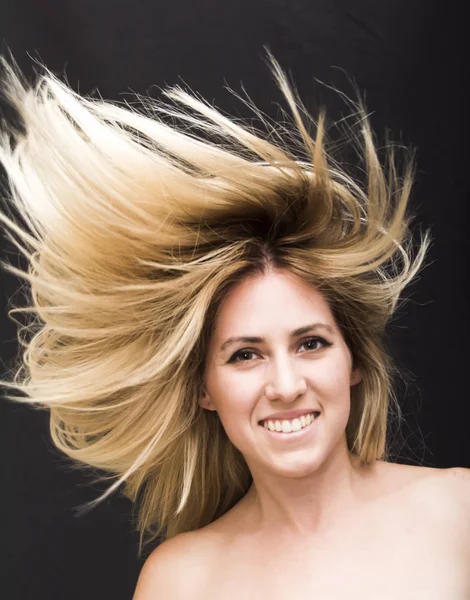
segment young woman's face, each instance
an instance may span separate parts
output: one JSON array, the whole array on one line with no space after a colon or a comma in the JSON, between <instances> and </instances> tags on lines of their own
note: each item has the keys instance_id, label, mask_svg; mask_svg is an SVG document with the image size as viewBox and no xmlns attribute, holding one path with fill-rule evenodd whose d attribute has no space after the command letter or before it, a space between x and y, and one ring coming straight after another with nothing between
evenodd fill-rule
<instances>
[{"instance_id":1,"label":"young woman's face","mask_svg":"<svg viewBox=\"0 0 470 600\"><path fill-rule=\"evenodd\" d=\"M350 387L361 380L360 372L352 369L352 356L335 322L327 302L316 289L290 273L278 270L244 280L233 288L225 300L218 315L210 345L205 368L205 395L200 401L201 406L209 410L216 410L230 440L243 454L253 475L259 467L263 471L268 468L284 476L305 474L318 467L334 453L346 451L345 431L350 412ZM276 412L294 411L298 409L321 412L319 418L299 433L271 433L258 423ZM261 338L259 341L228 341L239 337ZM301 333L294 334L296 329L313 327Z\"/></svg>"}]
</instances>

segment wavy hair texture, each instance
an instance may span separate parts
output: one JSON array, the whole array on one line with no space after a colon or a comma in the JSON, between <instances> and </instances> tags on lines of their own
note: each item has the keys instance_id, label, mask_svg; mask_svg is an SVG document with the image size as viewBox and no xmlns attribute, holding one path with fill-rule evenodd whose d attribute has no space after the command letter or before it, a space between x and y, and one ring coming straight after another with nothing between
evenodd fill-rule
<instances>
[{"instance_id":1,"label":"wavy hair texture","mask_svg":"<svg viewBox=\"0 0 470 600\"><path fill-rule=\"evenodd\" d=\"M30 283L32 305L11 309L7 315L23 312L31 316L18 335L22 349L11 379L0 384L25 394L6 398L49 411L51 440L75 467L103 470L98 480L117 479L91 507L122 485L124 495L131 500L139 539L139 556L145 544L204 526L225 513L241 499L253 481L244 458L228 439L216 412L204 410L197 404L203 390L204 362L215 318L230 288L247 276L283 269L314 285L324 295L364 378L351 389L351 412L346 431L348 447L365 464L390 458L386 432L389 414L401 411L392 386L395 368L384 341L385 326L397 308L400 294L421 268L431 238L427 230L414 253L408 208L414 163L407 153L403 169L398 168L393 145L388 144L381 162L362 100L352 104L354 124L347 127L345 141L356 152L355 176L328 151L325 110L320 110L317 120L310 116L280 66L268 50L271 72L291 112L283 122L273 123L249 100L242 99L261 121L266 132L232 118L178 86L163 91L167 100L142 99L143 109L78 94L47 69L30 85L13 59L0 58L2 95L19 119L16 125L3 120L0 135L0 160L9 181L4 199L16 209L26 223L0 212L9 237L28 260L27 272L2 261L2 267Z\"/></svg>"}]
</instances>

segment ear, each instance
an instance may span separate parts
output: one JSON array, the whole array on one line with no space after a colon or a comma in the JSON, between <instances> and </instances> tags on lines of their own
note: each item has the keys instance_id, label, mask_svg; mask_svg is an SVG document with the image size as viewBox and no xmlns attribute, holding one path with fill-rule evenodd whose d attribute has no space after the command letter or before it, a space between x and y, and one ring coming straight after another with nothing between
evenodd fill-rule
<instances>
[{"instance_id":1,"label":"ear","mask_svg":"<svg viewBox=\"0 0 470 600\"><path fill-rule=\"evenodd\" d=\"M350 385L351 387L355 385L356 385L362 381L362 374L359 368L356 368L352 370L350 380Z\"/></svg>"},{"instance_id":2,"label":"ear","mask_svg":"<svg viewBox=\"0 0 470 600\"><path fill-rule=\"evenodd\" d=\"M205 392L198 402L200 407L207 410L213 411L217 410L216 409L211 400L207 392Z\"/></svg>"}]
</instances>

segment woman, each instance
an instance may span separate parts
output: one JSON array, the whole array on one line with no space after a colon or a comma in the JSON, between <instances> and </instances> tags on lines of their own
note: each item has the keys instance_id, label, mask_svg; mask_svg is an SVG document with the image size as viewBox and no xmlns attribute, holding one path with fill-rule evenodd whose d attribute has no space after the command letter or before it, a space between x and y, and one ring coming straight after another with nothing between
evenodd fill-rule
<instances>
[{"instance_id":1,"label":"woman","mask_svg":"<svg viewBox=\"0 0 470 600\"><path fill-rule=\"evenodd\" d=\"M3 61L3 94L21 118L20 127L4 126L0 144L0 156L11 185L11 199L29 224L29 232L4 214L0 218L25 244L11 238L30 261L28 273L2 265L30 282L34 304L27 311L40 317L40 327L31 319L22 366L7 385L24 392L27 398L9 398L49 410L52 440L77 466L90 465L117 476L117 480L94 505L120 486L136 507L139 548L163 540L146 559L133 598L247 598L380 597L465 598L470 592L468 569L469 535L460 525L468 512L468 469L439 470L392 463L386 436L388 411L400 409L392 390L394 367L383 342L384 327L396 309L401 292L421 268L430 239L426 232L414 257L407 209L413 173L410 160L400 177L391 147L382 168L363 107L357 107L359 137L350 128L349 143L362 148L357 160L366 180L360 183L327 152L324 112L316 124L306 111L271 54L271 69L292 113L293 127L271 123L248 101L268 130L268 136L228 118L205 102L176 87L164 93L184 108L150 100L147 114L108 102L79 96L47 70L35 87L30 87L13 64Z\"/></svg>"}]
</instances>

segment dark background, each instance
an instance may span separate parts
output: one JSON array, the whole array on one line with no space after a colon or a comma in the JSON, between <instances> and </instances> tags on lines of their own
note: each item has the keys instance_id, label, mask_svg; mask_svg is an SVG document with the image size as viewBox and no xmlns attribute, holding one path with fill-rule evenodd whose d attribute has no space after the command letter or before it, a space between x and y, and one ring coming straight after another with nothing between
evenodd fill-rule
<instances>
[{"instance_id":1,"label":"dark background","mask_svg":"<svg viewBox=\"0 0 470 600\"><path fill-rule=\"evenodd\" d=\"M259 107L275 119L280 98L264 61L263 44L267 44L282 66L289 71L308 109L314 112L320 101L325 101L333 119L343 110L338 97L316 82L316 78L351 95L353 79L365 96L379 142L388 127L392 138L415 146L418 171L412 202L417 227L430 228L434 239L426 268L404 294L410 298L390 327L392 350L399 364L410 371L413 380L401 385L399 396L406 420L403 432L406 443L399 453L398 462L437 467L470 466L468 373L470 369L468 300L469 246L467 230L469 190L468 48L463 11L457 2L345 0L252 0L226 1L84 0L75 3L68 0L3 0L0 6L0 36L26 74L32 74L34 57L59 74L64 72L72 88L85 94L98 89L104 99L131 99L131 92L158 96L158 87L183 82L234 116L251 116L244 105L222 88L226 83L239 93L242 84ZM52 600L131 599L141 565L137 557L137 537L130 524L130 505L117 495L84 517L75 518L73 508L98 496L104 488L89 485L85 475L64 470L65 461L51 445L47 415L1 399L0 405L2 476L0 595L9 600L43 599ZM17 351L16 328L6 315L8 303L20 284L11 274L0 273L1 295L0 359L3 375ZM14 246L2 236L2 258L19 265Z\"/></svg>"}]
</instances>

